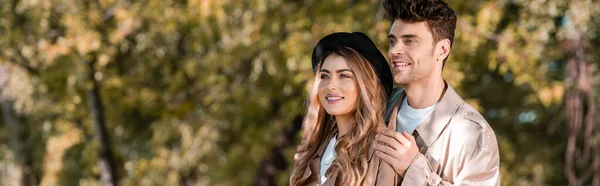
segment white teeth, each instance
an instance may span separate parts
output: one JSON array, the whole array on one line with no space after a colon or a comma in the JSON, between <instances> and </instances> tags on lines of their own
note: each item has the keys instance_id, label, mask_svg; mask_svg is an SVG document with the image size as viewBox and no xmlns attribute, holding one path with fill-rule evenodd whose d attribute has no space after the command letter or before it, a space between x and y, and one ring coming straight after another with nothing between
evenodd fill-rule
<instances>
[{"instance_id":1,"label":"white teeth","mask_svg":"<svg viewBox=\"0 0 600 186\"><path fill-rule=\"evenodd\" d=\"M326 97L326 99L331 101L336 100L340 100L344 98L342 97Z\"/></svg>"},{"instance_id":2,"label":"white teeth","mask_svg":"<svg viewBox=\"0 0 600 186\"><path fill-rule=\"evenodd\" d=\"M395 62L394 65L399 66L407 66L411 64L404 62L403 62Z\"/></svg>"}]
</instances>

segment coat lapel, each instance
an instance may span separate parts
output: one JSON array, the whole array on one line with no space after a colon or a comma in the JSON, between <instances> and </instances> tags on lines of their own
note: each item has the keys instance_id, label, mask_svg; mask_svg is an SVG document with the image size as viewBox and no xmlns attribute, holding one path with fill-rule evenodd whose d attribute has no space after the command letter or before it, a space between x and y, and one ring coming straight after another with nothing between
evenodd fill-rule
<instances>
[{"instance_id":1,"label":"coat lapel","mask_svg":"<svg viewBox=\"0 0 600 186\"><path fill-rule=\"evenodd\" d=\"M303 180L311 176L314 176L319 184L320 184L320 162L323 154L328 144L329 140L325 140L325 141L321 143L315 155L309 162L308 167L304 172L303 176ZM330 136L326 139L330 139L334 136Z\"/></svg>"},{"instance_id":2,"label":"coat lapel","mask_svg":"<svg viewBox=\"0 0 600 186\"><path fill-rule=\"evenodd\" d=\"M388 124L387 128L391 129L395 131L396 131L397 121L396 117L397 117L399 109L400 106L405 96L405 92L403 90L400 94L399 98L393 106L393 110L392 110L391 114L388 119Z\"/></svg>"},{"instance_id":3,"label":"coat lapel","mask_svg":"<svg viewBox=\"0 0 600 186\"><path fill-rule=\"evenodd\" d=\"M450 120L455 113L459 108L462 100L451 86L446 82L447 88L442 97L439 103L431 114L422 122L419 125L415 130L418 134L423 140L428 148L434 142ZM398 114L400 106L402 102L406 97L405 91L402 91L399 97L394 105L393 111L389 117L389 121L388 128L392 128L396 131L397 122L396 118Z\"/></svg>"},{"instance_id":4,"label":"coat lapel","mask_svg":"<svg viewBox=\"0 0 600 186\"><path fill-rule=\"evenodd\" d=\"M416 130L425 143L429 147L437 139L443 130L452 118L452 117L459 108L462 102L462 100L451 86L446 82L447 88L442 97L439 103L431 114L418 126Z\"/></svg>"}]
</instances>

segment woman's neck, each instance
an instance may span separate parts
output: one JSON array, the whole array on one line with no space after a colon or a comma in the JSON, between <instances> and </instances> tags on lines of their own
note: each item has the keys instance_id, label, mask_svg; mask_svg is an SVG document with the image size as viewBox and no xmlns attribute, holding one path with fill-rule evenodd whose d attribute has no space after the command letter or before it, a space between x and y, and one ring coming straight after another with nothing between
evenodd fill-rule
<instances>
[{"instance_id":1,"label":"woman's neck","mask_svg":"<svg viewBox=\"0 0 600 186\"><path fill-rule=\"evenodd\" d=\"M352 127L351 124L352 123L351 120L353 113L349 114L341 115L337 115L336 114L335 119L337 123L338 133L338 137L344 135L350 131Z\"/></svg>"}]
</instances>

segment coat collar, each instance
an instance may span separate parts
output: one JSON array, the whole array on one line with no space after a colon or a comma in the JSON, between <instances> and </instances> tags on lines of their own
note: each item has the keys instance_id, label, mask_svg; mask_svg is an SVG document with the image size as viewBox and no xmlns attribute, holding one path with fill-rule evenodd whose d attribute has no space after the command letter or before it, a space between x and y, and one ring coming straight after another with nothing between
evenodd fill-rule
<instances>
[{"instance_id":1,"label":"coat collar","mask_svg":"<svg viewBox=\"0 0 600 186\"><path fill-rule=\"evenodd\" d=\"M319 175L320 171L320 162L323 154L327 146L329 141L337 132L334 128L330 132L335 134L330 134L324 141L320 143L316 153L311 159L310 159L307 170L306 168L303 175L303 179L305 179L312 175L316 176L317 180L321 180Z\"/></svg>"},{"instance_id":2,"label":"coat collar","mask_svg":"<svg viewBox=\"0 0 600 186\"><path fill-rule=\"evenodd\" d=\"M320 180L320 175L319 177L320 169L320 162L323 154L327 146L329 141L333 136L329 136L327 139L320 144L316 154L311 159L309 162L309 168L305 170L304 174L303 175L303 179L307 178L308 177L313 174L315 174L316 175L318 180ZM375 151L372 145L369 145L369 146L367 155L369 163L371 161L374 155ZM338 172L332 172L332 177L337 177ZM334 180L329 180L323 185L328 185L328 181L329 182ZM336 133L338 132L333 132Z\"/></svg>"},{"instance_id":3,"label":"coat collar","mask_svg":"<svg viewBox=\"0 0 600 186\"><path fill-rule=\"evenodd\" d=\"M428 147L438 138L442 131L463 102L464 102L451 86L445 81L444 81L447 88L442 97L440 101L434 110L415 130L423 140ZM398 114L399 107L406 96L405 91L402 91L400 97L395 104L389 121L391 126L395 129L396 123L396 118Z\"/></svg>"}]
</instances>

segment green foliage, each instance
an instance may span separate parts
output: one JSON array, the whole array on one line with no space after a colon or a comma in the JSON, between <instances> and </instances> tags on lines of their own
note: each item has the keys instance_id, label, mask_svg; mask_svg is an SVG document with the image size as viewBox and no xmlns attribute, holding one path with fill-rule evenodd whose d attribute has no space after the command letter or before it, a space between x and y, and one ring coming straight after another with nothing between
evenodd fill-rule
<instances>
[{"instance_id":1,"label":"green foliage","mask_svg":"<svg viewBox=\"0 0 600 186\"><path fill-rule=\"evenodd\" d=\"M64 1L1 0L0 29L0 68L14 69L0 76L0 98L13 100L29 134L26 145L34 160L34 170L38 184L54 183L58 185L94 185L100 183L94 131L85 95L91 82L85 77L87 61L95 64L95 80L100 82L109 133L118 165L121 185L254 185L259 171L276 171L275 183L287 186L299 133L293 132L291 145L284 143L295 119L303 115L307 93L313 78L309 56L320 37L336 31L361 31L370 36L385 55L390 22L383 15L379 0L307 0L303 1L271 0L236 1L232 0ZM563 2L558 0L478 1L450 0L449 4L455 8L459 18L452 52L444 70L444 76L466 100L480 110L495 130L500 147L503 185L523 185L566 184L562 165L566 138L563 109L564 79L563 70L568 56L562 43L570 38L573 33L588 33L589 41L598 41L598 21L591 18L598 16L599 5L590 1ZM277 152L284 156L284 168L263 167L276 147L284 147ZM1 125L0 141L7 142L11 136ZM13 161L7 153L0 153L0 161L8 165ZM60 170L56 173L47 168L51 164L59 164ZM2 77L11 77L15 83L2 83ZM0 183L8 183L13 177L0 177ZM592 49L598 49L598 42L591 42ZM57 153L62 157L56 159L49 158ZM596 53L590 59L599 59Z\"/></svg>"}]
</instances>

